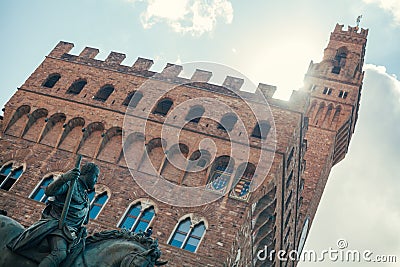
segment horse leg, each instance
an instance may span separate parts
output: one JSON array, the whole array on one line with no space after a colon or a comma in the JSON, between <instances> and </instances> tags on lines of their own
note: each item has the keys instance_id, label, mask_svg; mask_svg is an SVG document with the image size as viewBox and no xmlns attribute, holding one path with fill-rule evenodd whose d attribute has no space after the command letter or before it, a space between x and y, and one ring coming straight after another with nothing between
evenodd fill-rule
<instances>
[{"instance_id":1,"label":"horse leg","mask_svg":"<svg viewBox=\"0 0 400 267\"><path fill-rule=\"evenodd\" d=\"M38 267L55 267L59 266L62 261L67 257L67 249L68 245L67 241L63 238L59 236L53 235L49 235L47 239L49 243L51 251L51 253L42 260Z\"/></svg>"}]
</instances>

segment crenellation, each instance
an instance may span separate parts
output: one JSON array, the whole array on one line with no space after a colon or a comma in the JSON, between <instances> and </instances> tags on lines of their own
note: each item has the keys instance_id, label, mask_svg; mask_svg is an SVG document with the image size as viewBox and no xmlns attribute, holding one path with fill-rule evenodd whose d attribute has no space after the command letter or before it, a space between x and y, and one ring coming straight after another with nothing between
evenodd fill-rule
<instances>
[{"instance_id":1,"label":"crenellation","mask_svg":"<svg viewBox=\"0 0 400 267\"><path fill-rule=\"evenodd\" d=\"M368 34L368 29L361 28L361 31L360 28L356 26L354 27L348 25L347 30L343 30L344 26L343 24L336 24L334 31L333 30L332 34L341 34L354 36L358 36L366 38Z\"/></svg>"},{"instance_id":2,"label":"crenellation","mask_svg":"<svg viewBox=\"0 0 400 267\"><path fill-rule=\"evenodd\" d=\"M209 71L198 69L197 68L191 77L190 80L193 82L202 82L207 83L211 78L213 74Z\"/></svg>"},{"instance_id":3,"label":"crenellation","mask_svg":"<svg viewBox=\"0 0 400 267\"><path fill-rule=\"evenodd\" d=\"M257 88L257 89L261 91L264 96L267 100L272 98L277 89L277 87L276 86L260 83L259 84Z\"/></svg>"},{"instance_id":4,"label":"crenellation","mask_svg":"<svg viewBox=\"0 0 400 267\"><path fill-rule=\"evenodd\" d=\"M134 64L132 65L132 69L135 71L141 72L142 71L148 71L154 63L154 61L153 60L144 58L138 57Z\"/></svg>"},{"instance_id":5,"label":"crenellation","mask_svg":"<svg viewBox=\"0 0 400 267\"><path fill-rule=\"evenodd\" d=\"M105 60L105 62L104 60L105 65L109 65L113 66L116 65L120 65L125 58L126 56L125 54L116 52L111 52Z\"/></svg>"},{"instance_id":6,"label":"crenellation","mask_svg":"<svg viewBox=\"0 0 400 267\"><path fill-rule=\"evenodd\" d=\"M222 85L223 86L229 89L236 91L240 90L244 82L244 79L230 76L226 76L226 77Z\"/></svg>"},{"instance_id":7,"label":"crenellation","mask_svg":"<svg viewBox=\"0 0 400 267\"><path fill-rule=\"evenodd\" d=\"M66 54L70 52L74 46L74 44L72 43L67 42L63 41L60 41L56 46L49 54L48 56L53 57L59 58L64 54Z\"/></svg>"},{"instance_id":8,"label":"crenellation","mask_svg":"<svg viewBox=\"0 0 400 267\"><path fill-rule=\"evenodd\" d=\"M162 78L173 78L178 77L178 75L182 72L183 68L181 65L171 64L173 63L167 63L167 64L160 74Z\"/></svg>"},{"instance_id":9,"label":"crenellation","mask_svg":"<svg viewBox=\"0 0 400 267\"><path fill-rule=\"evenodd\" d=\"M114 70L122 73L133 74L139 74L147 77L151 77L157 73L149 70L154 63L154 60L139 57L131 67L122 65L120 65L126 56L124 53L111 52L104 61L95 59L96 55L100 52L98 49L90 47L85 47L78 56L67 53L73 48L73 43L60 42L53 50L50 54L52 57L59 58L66 61L79 63L94 67ZM204 89L231 95L237 95L229 90L239 91L244 83L244 79L236 77L228 76L225 79L222 85L213 84L209 82L213 74L211 71L196 69L189 80L178 76L183 70L182 66L170 63L167 63L165 67L159 75L155 76L158 79L164 79L169 82L183 84L187 84ZM260 83L259 88L267 99L272 98L277 87ZM250 100L255 98L250 94L244 94Z\"/></svg>"},{"instance_id":10,"label":"crenellation","mask_svg":"<svg viewBox=\"0 0 400 267\"><path fill-rule=\"evenodd\" d=\"M99 53L99 49L90 47L85 47L81 52L79 55L79 58L94 59L97 55Z\"/></svg>"}]
</instances>

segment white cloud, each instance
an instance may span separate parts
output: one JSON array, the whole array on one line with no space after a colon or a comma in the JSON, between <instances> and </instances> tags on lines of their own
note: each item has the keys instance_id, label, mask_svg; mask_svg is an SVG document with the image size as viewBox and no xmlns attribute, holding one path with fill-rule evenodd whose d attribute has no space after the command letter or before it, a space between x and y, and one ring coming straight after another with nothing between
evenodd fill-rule
<instances>
[{"instance_id":1,"label":"white cloud","mask_svg":"<svg viewBox=\"0 0 400 267\"><path fill-rule=\"evenodd\" d=\"M380 8L384 9L386 11L391 12L394 17L394 19L395 23L400 25L400 1L398 0L363 0L365 3L370 4L378 4Z\"/></svg>"},{"instance_id":2,"label":"white cloud","mask_svg":"<svg viewBox=\"0 0 400 267\"><path fill-rule=\"evenodd\" d=\"M387 70L385 66L379 66L371 64L366 64L364 67L365 70L370 70L375 72L386 78L389 83L391 84L390 88L398 95L400 102L400 82L395 74L391 74L387 73Z\"/></svg>"},{"instance_id":3,"label":"white cloud","mask_svg":"<svg viewBox=\"0 0 400 267\"><path fill-rule=\"evenodd\" d=\"M141 21L144 28L147 29L158 23L165 23L176 32L186 34L190 34L194 36L199 36L214 29L218 20L228 24L232 23L233 17L233 10L231 2L227 0L167 0L135 0L137 1L146 2L147 6L145 11L141 13ZM133 0L129 0L129 2L136 2Z\"/></svg>"}]
</instances>

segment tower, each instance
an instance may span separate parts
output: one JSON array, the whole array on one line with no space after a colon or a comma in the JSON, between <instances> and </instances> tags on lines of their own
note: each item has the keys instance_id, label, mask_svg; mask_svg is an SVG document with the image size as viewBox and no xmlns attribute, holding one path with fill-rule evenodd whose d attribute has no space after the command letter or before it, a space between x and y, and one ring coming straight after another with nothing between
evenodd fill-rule
<instances>
[{"instance_id":1,"label":"tower","mask_svg":"<svg viewBox=\"0 0 400 267\"><path fill-rule=\"evenodd\" d=\"M334 165L343 160L348 150L350 140L354 132L357 120L364 74L362 70L364 59L368 30L349 26L347 30L343 30L343 25L337 24L334 30L331 34L329 42L325 50L322 62L318 63L311 62L305 78L305 90L310 93L310 104L306 115L309 119L309 125L306 137L308 146L305 158L307 166L304 175L302 184L303 190L301 197L300 226L306 223L308 228L314 217L331 169Z\"/></svg>"}]
</instances>

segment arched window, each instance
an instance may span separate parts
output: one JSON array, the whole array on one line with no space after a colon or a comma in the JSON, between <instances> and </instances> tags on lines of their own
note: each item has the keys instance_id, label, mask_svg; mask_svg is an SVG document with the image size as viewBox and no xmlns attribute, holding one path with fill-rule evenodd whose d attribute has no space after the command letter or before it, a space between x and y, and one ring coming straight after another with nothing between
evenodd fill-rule
<instances>
[{"instance_id":1,"label":"arched window","mask_svg":"<svg viewBox=\"0 0 400 267\"><path fill-rule=\"evenodd\" d=\"M345 66L348 51L346 47L342 47L338 49L334 59L334 65L332 69L332 73L337 74L339 74L341 70L341 68Z\"/></svg>"},{"instance_id":2,"label":"arched window","mask_svg":"<svg viewBox=\"0 0 400 267\"><path fill-rule=\"evenodd\" d=\"M53 73L55 74L50 74L47 79L43 82L42 86L45 87L49 88L53 88L54 86L58 81L61 77L61 75L57 73Z\"/></svg>"},{"instance_id":3,"label":"arched window","mask_svg":"<svg viewBox=\"0 0 400 267\"><path fill-rule=\"evenodd\" d=\"M75 81L69 88L66 93L71 94L77 95L78 94L82 91L84 87L87 83L87 81L82 79Z\"/></svg>"},{"instance_id":4,"label":"arched window","mask_svg":"<svg viewBox=\"0 0 400 267\"><path fill-rule=\"evenodd\" d=\"M193 106L189 111L185 119L186 121L194 123L198 123L200 120L205 111L203 107L201 106Z\"/></svg>"},{"instance_id":5,"label":"arched window","mask_svg":"<svg viewBox=\"0 0 400 267\"><path fill-rule=\"evenodd\" d=\"M168 243L170 245L180 248L184 249L191 252L196 252L197 248L198 248L206 229L204 222L202 221L196 224L193 224L190 219L191 218L187 218L180 222L176 228L173 234Z\"/></svg>"},{"instance_id":6,"label":"arched window","mask_svg":"<svg viewBox=\"0 0 400 267\"><path fill-rule=\"evenodd\" d=\"M92 192L89 193L89 199L91 200L89 216L90 219L96 219L103 207L106 203L108 199L108 195L107 192L102 192L104 193L98 194L95 198L95 194L93 190Z\"/></svg>"},{"instance_id":7,"label":"arched window","mask_svg":"<svg viewBox=\"0 0 400 267\"><path fill-rule=\"evenodd\" d=\"M206 187L208 189L222 193L225 193L230 180L234 165L234 160L228 156L220 156L214 161Z\"/></svg>"},{"instance_id":8,"label":"arched window","mask_svg":"<svg viewBox=\"0 0 400 267\"><path fill-rule=\"evenodd\" d=\"M146 231L150 224L155 214L155 210L153 206L144 205L140 202L130 206L121 222L118 227L127 229L133 232Z\"/></svg>"},{"instance_id":9,"label":"arched window","mask_svg":"<svg viewBox=\"0 0 400 267\"><path fill-rule=\"evenodd\" d=\"M0 188L7 191L11 188L18 178L22 175L23 171L23 167L22 166L15 168L13 167L13 163L8 163L10 164L5 165L4 164L0 170Z\"/></svg>"},{"instance_id":10,"label":"arched window","mask_svg":"<svg viewBox=\"0 0 400 267\"><path fill-rule=\"evenodd\" d=\"M267 136L271 127L269 123L266 121L260 121L262 122L257 122L256 126L254 128L251 136L257 138L262 139L266 139Z\"/></svg>"},{"instance_id":11,"label":"arched window","mask_svg":"<svg viewBox=\"0 0 400 267\"><path fill-rule=\"evenodd\" d=\"M235 114L231 113L227 114L225 114L221 119L220 123L219 123L217 128L222 130L230 132L234 127L237 121L237 117Z\"/></svg>"},{"instance_id":12,"label":"arched window","mask_svg":"<svg viewBox=\"0 0 400 267\"><path fill-rule=\"evenodd\" d=\"M105 85L99 90L93 98L95 100L105 102L113 92L114 91L114 87L111 85Z\"/></svg>"},{"instance_id":13,"label":"arched window","mask_svg":"<svg viewBox=\"0 0 400 267\"><path fill-rule=\"evenodd\" d=\"M165 98L167 99L160 100L157 105L155 109L151 112L154 114L159 114L163 116L167 115L167 114L171 107L173 103L171 99Z\"/></svg>"},{"instance_id":14,"label":"arched window","mask_svg":"<svg viewBox=\"0 0 400 267\"><path fill-rule=\"evenodd\" d=\"M31 195L30 198L35 200L41 202L45 203L46 202L48 198L45 194L45 188L54 180L54 176L53 174L49 176L44 178L40 184L36 189Z\"/></svg>"},{"instance_id":15,"label":"arched window","mask_svg":"<svg viewBox=\"0 0 400 267\"><path fill-rule=\"evenodd\" d=\"M135 108L141 99L142 99L143 95L141 92L133 91L134 92L130 92L123 102L124 107L125 106L128 106L132 108Z\"/></svg>"}]
</instances>

